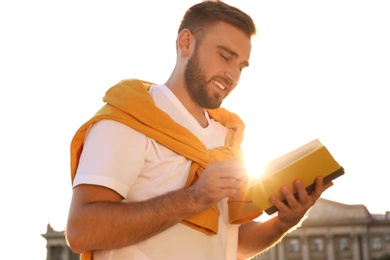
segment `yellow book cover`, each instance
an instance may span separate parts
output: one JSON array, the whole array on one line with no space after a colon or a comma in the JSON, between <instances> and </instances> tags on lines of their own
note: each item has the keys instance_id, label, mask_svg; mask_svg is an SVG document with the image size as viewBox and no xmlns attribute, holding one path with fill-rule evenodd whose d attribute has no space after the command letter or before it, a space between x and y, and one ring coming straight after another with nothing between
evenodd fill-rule
<instances>
[{"instance_id":1,"label":"yellow book cover","mask_svg":"<svg viewBox=\"0 0 390 260\"><path fill-rule=\"evenodd\" d=\"M271 161L264 166L263 172L258 178L252 179L245 191L248 197L264 211L269 215L274 213L278 210L269 200L270 196L274 194L278 196L281 200L285 200L284 196L279 191L282 185L286 185L296 193L293 183L296 179L300 178L303 182L309 194L314 190L316 176L320 176L324 177L324 182L327 183L344 174L344 170L333 157L324 145L317 139L316 139L276 159Z\"/></svg>"}]
</instances>

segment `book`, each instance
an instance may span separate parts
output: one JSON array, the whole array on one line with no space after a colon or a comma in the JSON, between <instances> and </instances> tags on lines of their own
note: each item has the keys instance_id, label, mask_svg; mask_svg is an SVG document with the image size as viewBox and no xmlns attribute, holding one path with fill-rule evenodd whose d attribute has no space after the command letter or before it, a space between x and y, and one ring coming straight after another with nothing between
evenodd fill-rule
<instances>
[{"instance_id":1,"label":"book","mask_svg":"<svg viewBox=\"0 0 390 260\"><path fill-rule=\"evenodd\" d=\"M326 147L317 139L312 141L292 151L265 164L262 174L250 182L245 190L246 195L258 206L269 215L274 213L278 210L269 200L270 196L274 194L282 200L286 202L285 197L281 194L280 189L283 185L287 185L293 192L297 196L295 188L293 184L294 180L301 179L309 195L315 189L315 180L318 176L322 176L325 184L330 182L344 174L344 169L333 157Z\"/></svg>"}]
</instances>

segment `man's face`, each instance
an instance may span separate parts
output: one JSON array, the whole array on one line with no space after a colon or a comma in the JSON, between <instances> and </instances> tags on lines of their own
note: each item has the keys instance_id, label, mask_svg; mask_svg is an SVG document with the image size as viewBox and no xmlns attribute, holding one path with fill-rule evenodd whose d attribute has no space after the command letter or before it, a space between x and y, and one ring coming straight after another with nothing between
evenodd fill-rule
<instances>
[{"instance_id":1,"label":"man's face","mask_svg":"<svg viewBox=\"0 0 390 260\"><path fill-rule=\"evenodd\" d=\"M187 62L184 74L187 91L192 98L200 107L213 109L219 107L224 99L234 89L238 82L243 68L247 67L250 54L251 46L250 39L242 32L234 27L224 23L218 23L212 26L201 43L197 42L193 53Z\"/></svg>"}]
</instances>

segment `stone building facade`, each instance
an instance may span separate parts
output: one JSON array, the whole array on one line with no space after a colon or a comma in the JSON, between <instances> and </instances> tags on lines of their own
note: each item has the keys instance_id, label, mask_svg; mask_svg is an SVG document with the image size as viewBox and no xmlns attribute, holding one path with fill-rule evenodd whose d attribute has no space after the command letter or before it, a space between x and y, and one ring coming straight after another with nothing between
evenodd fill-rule
<instances>
[{"instance_id":1,"label":"stone building facade","mask_svg":"<svg viewBox=\"0 0 390 260\"><path fill-rule=\"evenodd\" d=\"M68 246L65 239L64 231L55 231L48 223L46 233L41 235L47 240L46 246L47 250L47 256L46 260L79 260L79 255L72 252Z\"/></svg>"},{"instance_id":2,"label":"stone building facade","mask_svg":"<svg viewBox=\"0 0 390 260\"><path fill-rule=\"evenodd\" d=\"M364 205L347 205L321 198L311 210L308 217L300 227L286 235L278 244L262 254L251 259L254 260L359 260L390 259L390 211L380 215L376 215L370 214Z\"/></svg>"},{"instance_id":3,"label":"stone building facade","mask_svg":"<svg viewBox=\"0 0 390 260\"><path fill-rule=\"evenodd\" d=\"M376 260L390 260L390 211L380 215L370 214L364 205L348 205L324 199L320 199L311 210L309 216L300 227L286 235L279 243L262 254L251 259L253 260ZM47 260L75 260L80 257L70 251L66 243L63 231L54 231L49 224L46 233L42 235L47 241Z\"/></svg>"}]
</instances>

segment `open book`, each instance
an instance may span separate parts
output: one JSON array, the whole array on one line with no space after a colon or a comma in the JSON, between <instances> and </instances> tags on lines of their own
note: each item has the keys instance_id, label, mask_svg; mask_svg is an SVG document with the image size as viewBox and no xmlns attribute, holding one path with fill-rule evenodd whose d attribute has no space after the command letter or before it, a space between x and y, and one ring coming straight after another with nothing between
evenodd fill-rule
<instances>
[{"instance_id":1,"label":"open book","mask_svg":"<svg viewBox=\"0 0 390 260\"><path fill-rule=\"evenodd\" d=\"M314 189L316 176L320 176L324 177L324 183L327 183L344 174L344 169L334 159L325 146L323 146L319 140L316 139L276 159L269 162L264 166L264 170L260 177L249 184L245 191L247 196L264 211L269 215L274 213L278 210L269 200L270 196L274 194L278 196L281 200L285 200L284 196L279 191L282 185L286 185L296 193L296 190L293 184L294 180L300 178L303 182L308 193L311 193Z\"/></svg>"}]
</instances>

